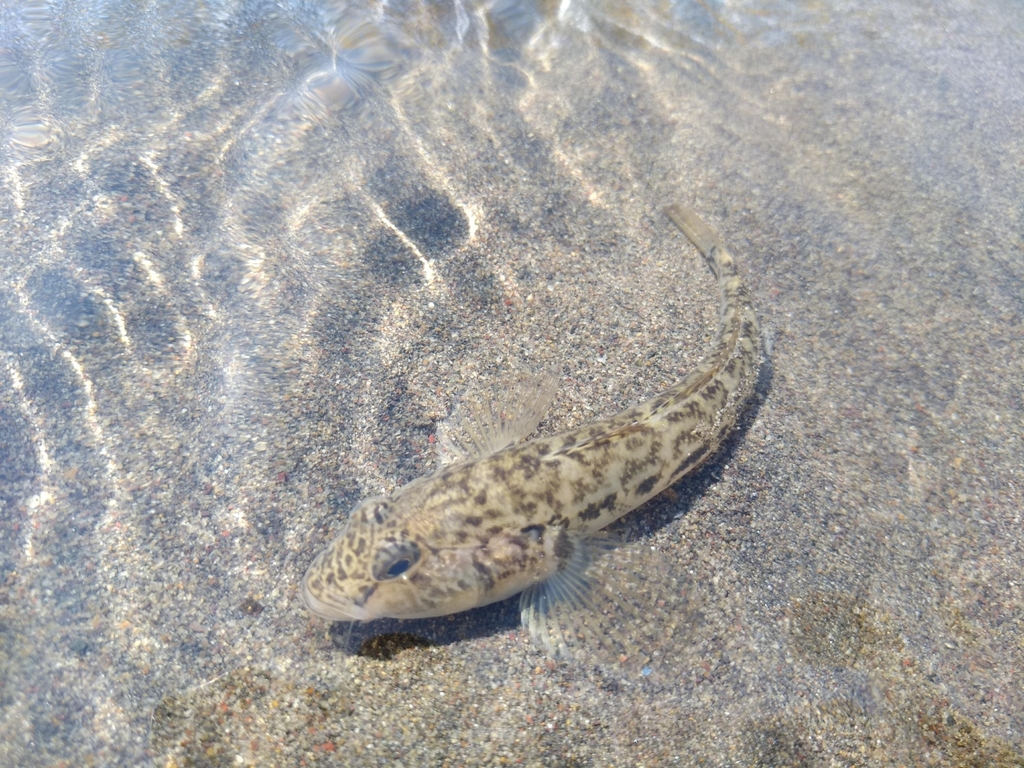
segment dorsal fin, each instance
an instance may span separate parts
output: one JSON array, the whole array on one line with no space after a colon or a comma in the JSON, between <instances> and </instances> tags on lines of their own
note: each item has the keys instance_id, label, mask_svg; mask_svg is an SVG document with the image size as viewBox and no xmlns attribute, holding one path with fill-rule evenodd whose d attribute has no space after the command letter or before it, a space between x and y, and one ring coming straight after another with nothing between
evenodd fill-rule
<instances>
[{"instance_id":1,"label":"dorsal fin","mask_svg":"<svg viewBox=\"0 0 1024 768\"><path fill-rule=\"evenodd\" d=\"M546 414L557 392L558 378L549 372L540 373L517 373L474 392L468 392L459 399L451 415L438 425L438 454L445 464L464 460L486 457L531 434Z\"/></svg>"}]
</instances>

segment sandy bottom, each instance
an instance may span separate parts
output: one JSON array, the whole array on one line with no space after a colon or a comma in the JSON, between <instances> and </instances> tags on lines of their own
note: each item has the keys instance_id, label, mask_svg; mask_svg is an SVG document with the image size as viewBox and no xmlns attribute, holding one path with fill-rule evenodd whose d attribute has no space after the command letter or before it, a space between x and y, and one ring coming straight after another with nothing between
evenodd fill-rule
<instances>
[{"instance_id":1,"label":"sandy bottom","mask_svg":"<svg viewBox=\"0 0 1024 768\"><path fill-rule=\"evenodd\" d=\"M0 75L7 101L0 204L0 766L591 765L1024 765L1024 206L1024 10L1016 3L859 3L844 9L781 9L751 1L657 12L574 3L561 19L509 4L463 15L436 3L356 17L336 11L177 10L171 20L112 10L99 22L105 37L44 36L47 19L12 23ZM435 427L461 392L516 370L558 370L562 386L541 430L549 434L622 409L668 386L701 358L715 332L717 295L702 262L659 211L674 200L696 208L731 246L758 309L770 354L741 429L710 465L618 524L618 534L658 549L698 603L687 638L660 674L633 678L546 658L519 628L515 601L436 620L333 627L308 616L298 591L301 574L361 498L394 488L434 468Z\"/></svg>"}]
</instances>

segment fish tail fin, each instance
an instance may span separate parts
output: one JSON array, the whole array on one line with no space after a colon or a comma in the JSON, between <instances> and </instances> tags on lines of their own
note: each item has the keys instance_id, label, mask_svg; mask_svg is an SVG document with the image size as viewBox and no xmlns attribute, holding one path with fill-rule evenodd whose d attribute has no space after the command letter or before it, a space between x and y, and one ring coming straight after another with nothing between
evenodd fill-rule
<instances>
[{"instance_id":1,"label":"fish tail fin","mask_svg":"<svg viewBox=\"0 0 1024 768\"><path fill-rule=\"evenodd\" d=\"M710 268L716 277L720 278L732 268L732 260L723 246L721 240L699 216L696 212L691 209L678 204L672 204L664 207L664 212L668 217L687 237L701 252Z\"/></svg>"}]
</instances>

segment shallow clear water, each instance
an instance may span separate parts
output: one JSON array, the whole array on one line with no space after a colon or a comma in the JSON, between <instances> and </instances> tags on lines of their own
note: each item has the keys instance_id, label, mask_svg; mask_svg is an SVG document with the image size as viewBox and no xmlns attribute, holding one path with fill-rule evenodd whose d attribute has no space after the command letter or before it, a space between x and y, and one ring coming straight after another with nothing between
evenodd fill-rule
<instances>
[{"instance_id":1,"label":"shallow clear water","mask_svg":"<svg viewBox=\"0 0 1024 768\"><path fill-rule=\"evenodd\" d=\"M0 736L0 765L470 764L589 765L969 764L1020 765L1024 748L1024 536L1024 333L1024 11L1018 3L782 3L747 1L659 3L22 2L0 5ZM359 500L432 469L434 428L463 389L511 367L557 367L564 383L543 430L558 431L634 403L672 381L701 356L715 328L715 287L659 208L675 200L698 209L734 249L772 343L758 400L733 444L699 475L629 516L622 531L666 552L703 604L679 672L669 679L616 681L600 670L546 661L517 627L516 606L500 605L448 619L360 628L361 656L342 649L344 633L309 618L297 591L302 572Z\"/></svg>"}]
</instances>

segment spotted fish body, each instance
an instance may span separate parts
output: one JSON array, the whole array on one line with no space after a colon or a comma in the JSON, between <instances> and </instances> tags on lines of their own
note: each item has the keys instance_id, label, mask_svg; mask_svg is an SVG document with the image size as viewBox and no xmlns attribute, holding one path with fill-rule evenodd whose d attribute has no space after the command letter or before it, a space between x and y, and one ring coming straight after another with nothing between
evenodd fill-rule
<instances>
[{"instance_id":1,"label":"spotted fish body","mask_svg":"<svg viewBox=\"0 0 1024 768\"><path fill-rule=\"evenodd\" d=\"M618 560L606 556L620 547L596 533L703 464L727 438L753 389L760 357L757 319L730 253L693 211L672 205L664 211L702 252L719 284L721 299L719 331L712 350L683 381L649 400L609 418L555 435L500 447L534 430L554 392L541 380L524 417L507 429L479 427L468 442L474 454L405 485L387 496L367 499L352 512L345 530L310 566L303 581L304 600L313 613L330 620L364 621L380 618L422 618L455 613L521 593L523 624L550 650L564 649L566 637L583 637L587 611L607 612L607 606L624 608L626 622L642 618L644 607L626 607L624 597L630 589ZM596 634L618 631L598 621Z\"/></svg>"}]
</instances>

